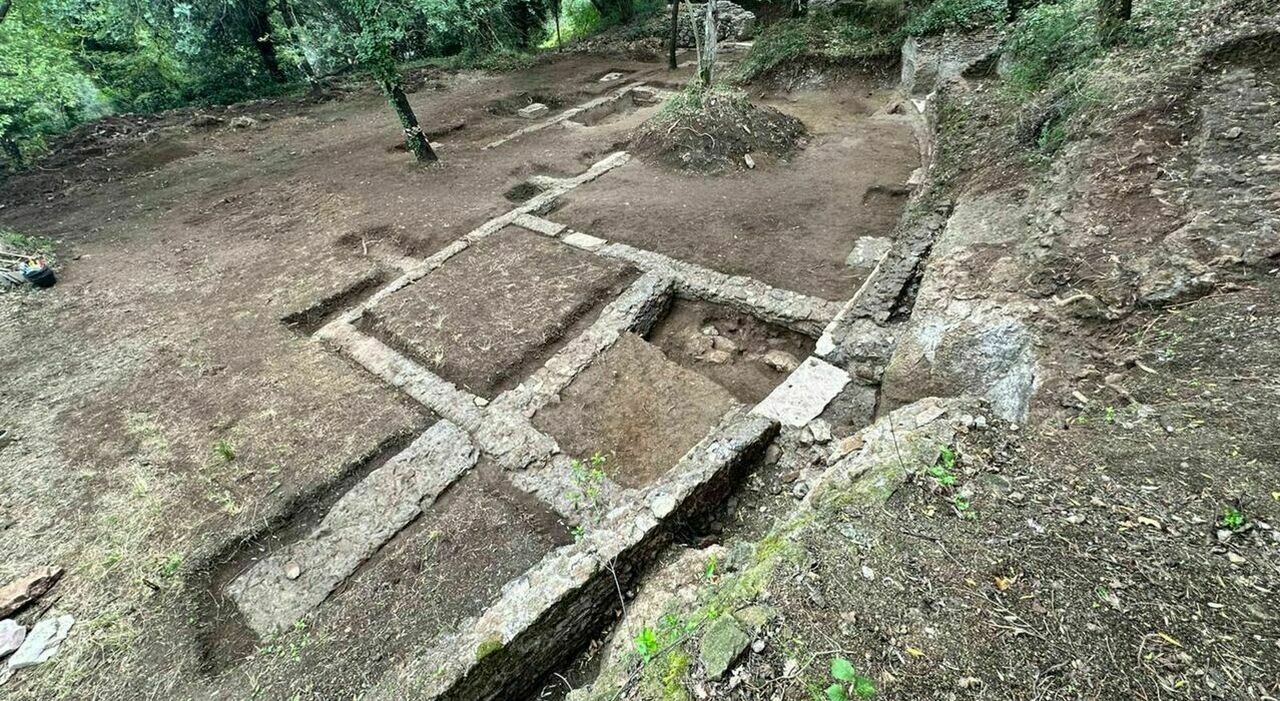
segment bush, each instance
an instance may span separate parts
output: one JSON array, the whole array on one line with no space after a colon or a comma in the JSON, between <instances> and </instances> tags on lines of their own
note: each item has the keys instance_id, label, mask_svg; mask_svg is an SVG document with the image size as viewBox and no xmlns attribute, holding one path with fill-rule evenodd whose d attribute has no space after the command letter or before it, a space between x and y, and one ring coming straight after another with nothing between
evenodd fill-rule
<instances>
[{"instance_id":1,"label":"bush","mask_svg":"<svg viewBox=\"0 0 1280 701\"><path fill-rule=\"evenodd\" d=\"M903 33L913 36L921 36L941 33L950 30L970 31L1002 22L1008 11L1007 0L937 0L911 13L911 17L906 23Z\"/></svg>"},{"instance_id":2,"label":"bush","mask_svg":"<svg viewBox=\"0 0 1280 701\"><path fill-rule=\"evenodd\" d=\"M764 29L756 39L750 52L736 68L732 77L735 81L746 82L766 73L780 65L806 58L835 63L878 55L894 49L893 35L887 35L863 24L860 17L825 13L815 13L805 17L780 21Z\"/></svg>"},{"instance_id":3,"label":"bush","mask_svg":"<svg viewBox=\"0 0 1280 701\"><path fill-rule=\"evenodd\" d=\"M1064 0L1057 4L1040 4L1023 12L1012 28L1007 45L1013 59L1008 76L1009 83L1018 90L1028 93L1037 91L1049 83L1052 78L1086 63L1100 53L1101 49L1096 39L1096 12L1093 0Z\"/></svg>"}]
</instances>

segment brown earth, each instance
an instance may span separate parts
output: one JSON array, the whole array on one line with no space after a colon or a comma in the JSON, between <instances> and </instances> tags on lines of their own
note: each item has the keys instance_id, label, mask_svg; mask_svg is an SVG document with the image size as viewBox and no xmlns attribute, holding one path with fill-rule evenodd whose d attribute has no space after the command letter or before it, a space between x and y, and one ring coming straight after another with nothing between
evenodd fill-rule
<instances>
[{"instance_id":1,"label":"brown earth","mask_svg":"<svg viewBox=\"0 0 1280 701\"><path fill-rule=\"evenodd\" d=\"M632 267L566 246L541 235L510 226L448 260L440 269L392 295L365 313L363 328L450 381L479 396L490 398L518 383L555 353L558 348L592 323L602 307L611 302L639 273Z\"/></svg>"},{"instance_id":2,"label":"brown earth","mask_svg":"<svg viewBox=\"0 0 1280 701\"><path fill-rule=\"evenodd\" d=\"M576 174L611 150L630 125L548 130L486 152L481 146L530 122L488 113L483 106L496 96L541 90L573 103L618 86L590 80L602 65L591 57L568 57L516 75L433 74L411 96L424 126L466 123L442 137L442 166L422 169L394 148L400 129L376 92L360 86L334 101L282 100L226 111L259 119L251 128L187 126L186 115L118 119L85 131L33 171L0 184L0 225L57 240L59 284L48 291L0 295L0 315L15 332L0 337L0 424L19 440L4 450L0 484L0 580L54 562L69 570L58 588L60 606L78 615L77 640L52 663L11 680L4 691L19 698L93 694L103 698L134 697L142 687L164 688L200 673L201 649L190 640L160 649L150 642L181 636L170 630L205 592L194 573L241 538L250 538L324 495L390 439L419 431L430 421L425 411L288 326L306 330L309 310L391 274L403 255L426 255L510 206L501 193L535 173ZM609 65L642 72L660 67L611 61Z\"/></svg>"},{"instance_id":3,"label":"brown earth","mask_svg":"<svg viewBox=\"0 0 1280 701\"><path fill-rule=\"evenodd\" d=\"M647 340L658 347L668 358L709 378L726 389L737 399L746 404L756 404L765 398L790 373L786 366L772 366L765 362L765 355L772 351L787 355L798 363L811 354L814 344L813 339L724 306L695 300L676 299L668 313L652 329ZM719 353L712 352L722 348L732 349Z\"/></svg>"},{"instance_id":4,"label":"brown earth","mask_svg":"<svg viewBox=\"0 0 1280 701\"><path fill-rule=\"evenodd\" d=\"M561 401L541 409L533 418L536 426L556 439L565 453L585 459L599 452L608 460L602 468L611 479L626 487L644 487L662 475L714 427L735 402L725 389L705 378L666 359L660 350L634 335L627 334L574 379L561 394Z\"/></svg>"},{"instance_id":5,"label":"brown earth","mask_svg":"<svg viewBox=\"0 0 1280 701\"><path fill-rule=\"evenodd\" d=\"M568 529L543 508L513 488L492 464L482 463L458 481L349 579L303 624L272 639L260 641L251 654L256 677L253 685L281 699L298 693L308 698L334 698L372 685L384 671L412 657L439 634L452 631L466 618L480 613L499 595L503 585L523 572L556 547L571 542ZM196 696L234 699L251 692L239 674L221 678L215 688L188 692Z\"/></svg>"},{"instance_id":6,"label":"brown earth","mask_svg":"<svg viewBox=\"0 0 1280 701\"><path fill-rule=\"evenodd\" d=\"M832 300L848 299L866 274L846 266L844 261L858 237L889 236L906 201L905 183L920 161L910 122L901 116L875 113L889 98L889 92L869 78L851 77L829 91L765 94L763 102L799 119L813 136L806 147L785 163L761 155L755 169L709 178L681 174L635 160L592 187L590 198L572 192L553 218L578 230L662 253L731 274L749 275L772 285Z\"/></svg>"},{"instance_id":7,"label":"brown earth","mask_svg":"<svg viewBox=\"0 0 1280 701\"><path fill-rule=\"evenodd\" d=\"M1025 432L975 431L959 439L955 486L923 474L895 492L882 509L850 508L832 515L833 527L810 531L796 577L779 577L770 603L782 612L765 653L748 657L747 668L756 679L747 698L808 699L811 691L825 689L831 656L846 657L878 686L877 698L1199 698L1264 699L1275 695L1280 652L1274 643L1280 588L1278 469L1280 379L1272 361L1280 347L1279 286L1273 275L1238 293L1216 295L1173 310L1141 315L1114 338L1114 357L1123 367L1122 393L1085 380L1079 385L1091 402L1086 410ZM800 659L803 673L784 679L779 672L788 656Z\"/></svg>"}]
</instances>

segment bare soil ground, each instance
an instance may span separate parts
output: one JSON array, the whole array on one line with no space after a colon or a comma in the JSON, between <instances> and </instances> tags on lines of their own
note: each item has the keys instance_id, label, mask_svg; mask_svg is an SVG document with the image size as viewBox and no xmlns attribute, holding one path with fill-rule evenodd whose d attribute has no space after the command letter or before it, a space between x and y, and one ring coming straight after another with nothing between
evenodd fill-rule
<instances>
[{"instance_id":1,"label":"bare soil ground","mask_svg":"<svg viewBox=\"0 0 1280 701\"><path fill-rule=\"evenodd\" d=\"M451 487L441 498L376 554L304 624L271 640L260 641L251 652L259 688L270 688L272 697L334 698L373 684L386 669L411 657L439 633L453 630L464 617L478 614L499 595L502 585L536 563L544 554L570 541L568 528L526 496L516 491L494 466L483 463ZM206 692L222 698L241 698L247 690L235 675L229 675L218 689Z\"/></svg>"},{"instance_id":2,"label":"bare soil ground","mask_svg":"<svg viewBox=\"0 0 1280 701\"><path fill-rule=\"evenodd\" d=\"M629 266L568 247L543 236L510 226L447 261L440 269L385 300L366 313L365 329L446 379L475 394L490 398L518 383L548 359L556 350L593 321L601 308L615 297L639 272Z\"/></svg>"},{"instance_id":3,"label":"bare soil ground","mask_svg":"<svg viewBox=\"0 0 1280 701\"><path fill-rule=\"evenodd\" d=\"M660 350L629 333L591 364L561 394L561 402L545 407L534 416L535 425L557 439L565 453L587 459L598 451L608 459L602 469L616 482L627 487L644 487L667 471L714 426L735 403L733 397L719 385L666 359Z\"/></svg>"},{"instance_id":4,"label":"bare soil ground","mask_svg":"<svg viewBox=\"0 0 1280 701\"><path fill-rule=\"evenodd\" d=\"M180 637L172 628L202 589L195 574L237 542L324 496L389 440L420 431L430 421L424 410L283 323L384 275L405 255L424 256L510 206L501 193L535 173L576 174L610 150L626 128L551 129L486 152L481 146L530 122L484 109L495 96L542 91L572 103L618 87L597 82L600 60L574 56L513 76L430 73L411 97L425 126L466 124L442 136L443 166L423 169L393 148L399 141L394 116L375 92L359 87L332 101L277 101L227 111L257 118L251 128L186 126L189 115L120 119L82 134L38 168L0 184L0 223L25 233L58 240L59 284L48 292L9 294L0 299L8 328L24 330L0 337L0 372L5 378L0 424L19 440L4 449L0 509L0 579L6 580L41 564L59 564L69 569L58 590L59 606L78 614L77 643L44 668L10 681L5 693L46 698L56 695L130 697L141 685L162 690L199 675L200 648L190 641L158 651L146 642Z\"/></svg>"},{"instance_id":5,"label":"bare soil ground","mask_svg":"<svg viewBox=\"0 0 1280 701\"><path fill-rule=\"evenodd\" d=\"M664 317L654 327L646 340L660 348L667 357L708 377L726 389L744 404L754 404L764 399L790 372L786 363L793 360L797 363L812 352L814 340L800 334L762 321L753 316L723 306L700 301L677 299Z\"/></svg>"},{"instance_id":6,"label":"bare soil ground","mask_svg":"<svg viewBox=\"0 0 1280 701\"><path fill-rule=\"evenodd\" d=\"M875 78L853 76L828 90L787 93L765 92L761 101L799 119L812 135L806 147L784 163L765 155L756 158L756 168L711 178L677 173L658 165L635 161L592 188L590 197L572 194L554 217L572 228L659 252L728 273L749 275L778 287L833 300L850 298L866 273L845 266L845 259L859 237L889 235L906 201L905 183L921 161L910 123L899 116L877 113L890 96Z\"/></svg>"},{"instance_id":7,"label":"bare soil ground","mask_svg":"<svg viewBox=\"0 0 1280 701\"><path fill-rule=\"evenodd\" d=\"M723 698L804 699L826 688L829 658L842 655L876 683L879 698L1115 698L1272 699L1280 655L1274 641L1280 588L1277 414L1280 384L1273 361L1280 339L1276 303L1279 287L1274 275L1256 279L1242 292L1215 295L1175 309L1140 315L1110 337L1123 393L1082 378L1080 388L1090 399L1089 408L1025 432L975 431L959 439L955 486L923 474L894 493L882 509L847 509L831 516L833 527L810 532L802 564L771 589L770 605L783 612L762 654L747 656L748 682ZM782 674L787 658L804 664L799 674Z\"/></svg>"}]
</instances>

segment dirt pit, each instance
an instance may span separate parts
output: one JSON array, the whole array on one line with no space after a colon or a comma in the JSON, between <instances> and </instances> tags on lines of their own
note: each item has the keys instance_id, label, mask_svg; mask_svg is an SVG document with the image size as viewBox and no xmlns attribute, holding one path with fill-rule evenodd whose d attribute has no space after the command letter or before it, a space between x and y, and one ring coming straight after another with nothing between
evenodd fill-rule
<instances>
[{"instance_id":1,"label":"dirt pit","mask_svg":"<svg viewBox=\"0 0 1280 701\"><path fill-rule=\"evenodd\" d=\"M639 273L632 267L580 251L514 227L508 227L455 256L436 271L395 294L365 314L361 328L450 381L475 394L489 398L511 387L543 363L565 342L592 322L600 309L619 294Z\"/></svg>"},{"instance_id":2,"label":"dirt pit","mask_svg":"<svg viewBox=\"0 0 1280 701\"><path fill-rule=\"evenodd\" d=\"M910 118L878 110L891 99L891 93L867 79L844 84L837 90L767 95L763 101L802 120L812 131L808 145L784 163L762 155L753 170L730 172L714 178L696 178L638 158L591 185L589 193L570 193L552 218L575 229L691 262L725 273L750 276L774 286L834 301L850 298L868 274L868 269L845 264L859 238L891 236L906 198L876 194L902 191L921 160Z\"/></svg>"},{"instance_id":3,"label":"dirt pit","mask_svg":"<svg viewBox=\"0 0 1280 701\"><path fill-rule=\"evenodd\" d=\"M565 525L531 498L512 487L496 467L484 462L460 479L331 595L307 624L259 645L258 655L269 663L266 674L307 686L310 698L330 698L349 695L351 689L366 688L382 671L410 657L442 633L452 632L469 617L479 614L498 597L504 585L537 563L545 554L573 540Z\"/></svg>"},{"instance_id":4,"label":"dirt pit","mask_svg":"<svg viewBox=\"0 0 1280 701\"><path fill-rule=\"evenodd\" d=\"M677 299L666 316L655 325L648 338L649 342L661 349L668 358L709 378L726 389L741 402L753 405L764 399L813 350L814 340L803 335L760 320L755 317L724 306L701 301Z\"/></svg>"},{"instance_id":5,"label":"dirt pit","mask_svg":"<svg viewBox=\"0 0 1280 701\"><path fill-rule=\"evenodd\" d=\"M604 103L588 109L575 116L573 120L587 126L596 126L614 121L636 110L640 105L633 92L628 91L620 95L615 99L609 100Z\"/></svg>"},{"instance_id":6,"label":"dirt pit","mask_svg":"<svg viewBox=\"0 0 1280 701\"><path fill-rule=\"evenodd\" d=\"M561 394L561 402L541 409L533 418L535 426L557 439L562 450L571 455L585 457L601 452L607 459L603 469L612 480L626 487L642 488L660 477L712 429L735 403L732 394L707 378L667 360L659 349L633 334L627 334L581 373Z\"/></svg>"},{"instance_id":7,"label":"dirt pit","mask_svg":"<svg viewBox=\"0 0 1280 701\"><path fill-rule=\"evenodd\" d=\"M538 103L546 105L549 109L554 110L564 106L565 102L560 96L535 92L522 91L517 93L492 100L485 104L485 110L492 115L501 116L514 116L522 109L532 104Z\"/></svg>"}]
</instances>

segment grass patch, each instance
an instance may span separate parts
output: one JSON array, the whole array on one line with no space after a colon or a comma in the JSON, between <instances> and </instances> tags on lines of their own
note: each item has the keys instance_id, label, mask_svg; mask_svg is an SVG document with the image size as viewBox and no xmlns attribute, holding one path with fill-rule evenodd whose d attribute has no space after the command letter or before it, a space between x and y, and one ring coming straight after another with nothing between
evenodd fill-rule
<instances>
[{"instance_id":1,"label":"grass patch","mask_svg":"<svg viewBox=\"0 0 1280 701\"><path fill-rule=\"evenodd\" d=\"M825 13L815 13L806 17L782 20L764 29L757 38L748 54L729 76L736 82L748 82L780 66L802 60L837 63L867 58L895 50L895 32L885 32L862 19Z\"/></svg>"}]
</instances>

